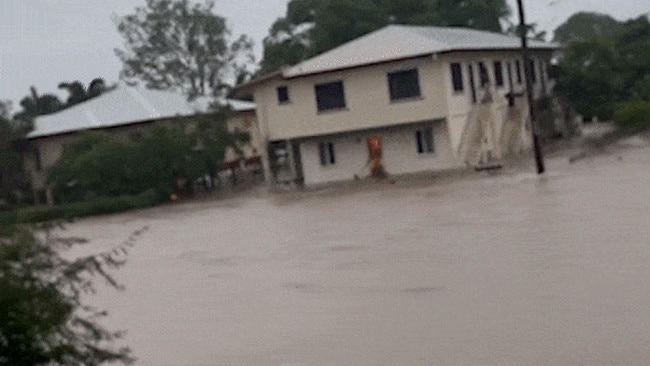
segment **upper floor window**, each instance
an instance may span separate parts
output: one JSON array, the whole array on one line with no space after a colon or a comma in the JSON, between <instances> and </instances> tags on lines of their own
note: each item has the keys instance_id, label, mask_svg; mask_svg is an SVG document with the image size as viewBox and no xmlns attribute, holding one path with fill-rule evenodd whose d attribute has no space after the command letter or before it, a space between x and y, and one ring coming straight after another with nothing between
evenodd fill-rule
<instances>
[{"instance_id":1,"label":"upper floor window","mask_svg":"<svg viewBox=\"0 0 650 366\"><path fill-rule=\"evenodd\" d=\"M464 90L463 79L463 75L461 65L460 63L453 63L450 65L452 80L453 88L454 92L461 92Z\"/></svg>"},{"instance_id":2,"label":"upper floor window","mask_svg":"<svg viewBox=\"0 0 650 366\"><path fill-rule=\"evenodd\" d=\"M503 86L504 84L503 66L501 62L502 61L495 61L494 64L494 70L495 82L496 86Z\"/></svg>"},{"instance_id":3,"label":"upper floor window","mask_svg":"<svg viewBox=\"0 0 650 366\"><path fill-rule=\"evenodd\" d=\"M320 162L322 166L333 165L336 163L334 148L333 142L320 142L319 145L319 150Z\"/></svg>"},{"instance_id":4,"label":"upper floor window","mask_svg":"<svg viewBox=\"0 0 650 366\"><path fill-rule=\"evenodd\" d=\"M536 67L534 59L530 59L529 61L528 59L528 64L530 75L530 79L532 83L536 83L537 81L537 76Z\"/></svg>"},{"instance_id":5,"label":"upper floor window","mask_svg":"<svg viewBox=\"0 0 650 366\"><path fill-rule=\"evenodd\" d=\"M523 79L522 74L522 69L520 60L519 59L515 61L517 81L518 84L522 84Z\"/></svg>"},{"instance_id":6,"label":"upper floor window","mask_svg":"<svg viewBox=\"0 0 650 366\"><path fill-rule=\"evenodd\" d=\"M332 83L319 84L315 86L316 99L318 111L325 111L345 108L346 104L344 90L342 81L330 82Z\"/></svg>"},{"instance_id":7,"label":"upper floor window","mask_svg":"<svg viewBox=\"0 0 650 366\"><path fill-rule=\"evenodd\" d=\"M418 97L421 95L418 70L416 69L412 69L410 70L388 73L389 92L391 101Z\"/></svg>"},{"instance_id":8,"label":"upper floor window","mask_svg":"<svg viewBox=\"0 0 650 366\"><path fill-rule=\"evenodd\" d=\"M281 104L285 104L290 102L289 92L287 86L281 86L277 88L277 93L278 103Z\"/></svg>"},{"instance_id":9,"label":"upper floor window","mask_svg":"<svg viewBox=\"0 0 650 366\"><path fill-rule=\"evenodd\" d=\"M434 153L434 146L433 131L431 127L426 128L418 129L415 134L418 154L430 154Z\"/></svg>"}]
</instances>

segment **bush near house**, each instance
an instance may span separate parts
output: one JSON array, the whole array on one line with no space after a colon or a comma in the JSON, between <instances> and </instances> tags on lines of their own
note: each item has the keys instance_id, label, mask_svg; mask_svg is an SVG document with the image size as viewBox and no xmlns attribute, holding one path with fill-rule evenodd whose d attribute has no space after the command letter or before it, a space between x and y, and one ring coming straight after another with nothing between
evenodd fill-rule
<instances>
[{"instance_id":1,"label":"bush near house","mask_svg":"<svg viewBox=\"0 0 650 366\"><path fill-rule=\"evenodd\" d=\"M80 141L66 148L60 161L50 172L48 180L52 187L56 203L84 202L99 197L133 196L152 189L159 197L168 197L179 189L188 188L198 177L202 177L208 172L216 172L218 164L224 161L226 149L230 146L235 148L250 139L247 133L228 133L226 126L226 112L210 116L197 116L195 120L194 131L189 133L180 128L157 127L152 129L134 141L123 138L104 132L88 132L83 135ZM185 187L178 187L179 182L185 182Z\"/></svg>"},{"instance_id":2,"label":"bush near house","mask_svg":"<svg viewBox=\"0 0 650 366\"><path fill-rule=\"evenodd\" d=\"M164 196L161 196L155 189L150 189L140 194L132 196L126 195L115 197L100 197L84 202L79 202L63 204L54 206L36 206L19 209L12 216L7 214L5 220L12 220L19 223L34 223L64 219L66 220L88 216L115 213L133 209L140 209L155 206L164 200ZM0 214L0 223L2 223L3 218Z\"/></svg>"},{"instance_id":3,"label":"bush near house","mask_svg":"<svg viewBox=\"0 0 650 366\"><path fill-rule=\"evenodd\" d=\"M648 65L650 65L650 20L646 15L620 23L604 15L592 14L587 16L573 17L557 30L566 33L565 46L556 69L557 77L556 93L564 99L570 102L573 108L588 119L596 116L601 120L622 119L622 126L631 126L642 121L638 115L647 110L643 101L650 101L650 78ZM601 23L604 18L607 23L616 23L617 27L602 27ZM574 39L568 36L573 33L582 35ZM606 29L608 32L593 32L597 29Z\"/></svg>"},{"instance_id":4,"label":"bush near house","mask_svg":"<svg viewBox=\"0 0 650 366\"><path fill-rule=\"evenodd\" d=\"M174 179L176 175L191 175L198 167L192 165L192 142L189 137L182 133L175 133L165 128L156 128L138 142L128 141L107 133L99 132L88 133L77 143L65 150L61 160L52 170L48 178L54 185L54 196L57 203L77 202L91 200L96 197L114 197L136 195L152 188L158 193L167 195L175 190Z\"/></svg>"},{"instance_id":5,"label":"bush near house","mask_svg":"<svg viewBox=\"0 0 650 366\"><path fill-rule=\"evenodd\" d=\"M614 119L621 128L627 131L633 132L650 128L650 101L631 101L619 105L614 115Z\"/></svg>"}]
</instances>

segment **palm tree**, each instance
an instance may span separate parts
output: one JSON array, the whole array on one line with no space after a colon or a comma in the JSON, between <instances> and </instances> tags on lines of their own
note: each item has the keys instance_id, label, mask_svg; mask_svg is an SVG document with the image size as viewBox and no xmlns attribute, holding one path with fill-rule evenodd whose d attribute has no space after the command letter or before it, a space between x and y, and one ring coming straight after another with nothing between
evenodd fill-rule
<instances>
[{"instance_id":1,"label":"palm tree","mask_svg":"<svg viewBox=\"0 0 650 366\"><path fill-rule=\"evenodd\" d=\"M47 94L40 96L33 85L30 89L30 95L23 98L19 103L23 109L22 111L15 116L15 119L29 120L37 116L49 114L59 111L63 106L63 104L56 95L51 94Z\"/></svg>"},{"instance_id":2,"label":"palm tree","mask_svg":"<svg viewBox=\"0 0 650 366\"><path fill-rule=\"evenodd\" d=\"M58 85L58 89L64 89L69 93L65 106L69 107L73 105L78 104L88 99L88 97L85 86L79 81L72 82L63 82Z\"/></svg>"},{"instance_id":3,"label":"palm tree","mask_svg":"<svg viewBox=\"0 0 650 366\"><path fill-rule=\"evenodd\" d=\"M93 98L98 96L107 91L106 82L101 78L96 78L92 80L87 89L81 81L63 82L58 85L58 89L65 89L69 95L64 108L67 108Z\"/></svg>"}]
</instances>

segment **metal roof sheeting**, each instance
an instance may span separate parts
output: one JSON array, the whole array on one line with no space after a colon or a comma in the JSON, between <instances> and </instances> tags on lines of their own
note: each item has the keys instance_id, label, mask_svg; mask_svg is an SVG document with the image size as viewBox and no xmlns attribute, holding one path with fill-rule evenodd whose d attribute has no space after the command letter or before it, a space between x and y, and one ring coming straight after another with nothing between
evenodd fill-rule
<instances>
[{"instance_id":1,"label":"metal roof sheeting","mask_svg":"<svg viewBox=\"0 0 650 366\"><path fill-rule=\"evenodd\" d=\"M28 134L28 138L34 138L61 134L84 130L119 126L153 120L187 116L207 112L210 104L214 99L206 97L198 99L192 102L188 102L185 96L175 92L155 90L120 85L115 89L89 100L56 113L36 118L34 122L34 130ZM251 111L255 109L255 103L237 100L226 100L219 103L223 105L228 104L235 112Z\"/></svg>"},{"instance_id":2,"label":"metal roof sheeting","mask_svg":"<svg viewBox=\"0 0 650 366\"><path fill-rule=\"evenodd\" d=\"M390 25L349 42L329 51L288 68L283 71L284 78L290 78L313 74L414 57L453 51L493 50L516 49L521 47L520 38L513 36L465 28L453 27L433 27ZM540 49L553 50L559 47L555 44L531 40L529 44L531 49Z\"/></svg>"}]
</instances>

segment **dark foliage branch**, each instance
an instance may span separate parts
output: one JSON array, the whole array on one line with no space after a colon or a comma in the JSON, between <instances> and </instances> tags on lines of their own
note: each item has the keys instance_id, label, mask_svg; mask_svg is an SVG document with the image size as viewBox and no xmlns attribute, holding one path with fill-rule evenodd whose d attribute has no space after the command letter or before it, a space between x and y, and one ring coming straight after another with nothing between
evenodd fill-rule
<instances>
[{"instance_id":1,"label":"dark foliage branch","mask_svg":"<svg viewBox=\"0 0 650 366\"><path fill-rule=\"evenodd\" d=\"M110 288L123 289L108 272L125 265L127 251L145 231L146 227L133 233L126 241L107 252L74 259L65 258L60 252L86 241L79 238L63 238L52 233L53 226L45 225L36 231L20 227L11 235L0 238L0 365L38 365L42 364L79 365L98 365L106 363L131 364L134 360L128 347L114 348L111 344L123 336L122 332L110 331L98 324L98 320L107 315L105 311L83 304L83 296L95 293L97 280L104 281Z\"/></svg>"}]
</instances>

